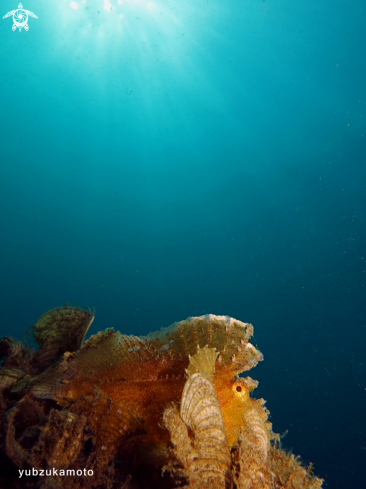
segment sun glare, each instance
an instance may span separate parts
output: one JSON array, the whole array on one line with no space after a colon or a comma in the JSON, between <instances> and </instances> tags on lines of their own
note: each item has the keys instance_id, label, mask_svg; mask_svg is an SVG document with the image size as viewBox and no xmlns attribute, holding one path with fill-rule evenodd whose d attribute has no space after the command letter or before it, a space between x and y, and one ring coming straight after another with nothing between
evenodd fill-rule
<instances>
[{"instance_id":1,"label":"sun glare","mask_svg":"<svg viewBox=\"0 0 366 489\"><path fill-rule=\"evenodd\" d=\"M86 8L88 10L96 9L97 12L100 13L99 9L103 6L103 10L108 11L114 10L117 11L122 7L130 11L134 6L138 8L143 8L150 12L154 12L158 9L158 5L154 1L146 0L96 0L81 0L82 8ZM71 8L75 10L79 9L79 4L75 1L71 1L69 4ZM118 16L121 17L121 14L118 12ZM124 17L126 15L122 15Z\"/></svg>"},{"instance_id":2,"label":"sun glare","mask_svg":"<svg viewBox=\"0 0 366 489\"><path fill-rule=\"evenodd\" d=\"M156 6L155 2L150 1L146 3L146 9L150 11L154 11L157 7L157 4Z\"/></svg>"},{"instance_id":3,"label":"sun glare","mask_svg":"<svg viewBox=\"0 0 366 489\"><path fill-rule=\"evenodd\" d=\"M108 11L109 10L112 8L112 5L109 0L104 0L104 9Z\"/></svg>"},{"instance_id":4,"label":"sun glare","mask_svg":"<svg viewBox=\"0 0 366 489\"><path fill-rule=\"evenodd\" d=\"M182 0L178 3L172 0L67 0L67 13L63 11L62 21L70 27L71 18L78 26L79 35L91 36L98 43L99 47L103 45L101 41L111 32L115 35L122 35L138 43L145 49L152 49L158 46L161 52L167 52L172 43L162 44L156 42L162 38L179 39L185 38L183 46L187 46L188 36L182 21L186 7L186 0ZM148 53L151 59L159 59L157 49Z\"/></svg>"}]
</instances>

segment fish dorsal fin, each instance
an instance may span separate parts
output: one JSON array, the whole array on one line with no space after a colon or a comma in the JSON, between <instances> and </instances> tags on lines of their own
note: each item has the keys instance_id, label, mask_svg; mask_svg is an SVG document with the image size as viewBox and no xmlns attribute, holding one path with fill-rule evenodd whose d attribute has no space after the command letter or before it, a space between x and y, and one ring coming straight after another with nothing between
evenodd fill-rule
<instances>
[{"instance_id":1,"label":"fish dorsal fin","mask_svg":"<svg viewBox=\"0 0 366 489\"><path fill-rule=\"evenodd\" d=\"M189 376L191 376L196 373L198 373L212 381L215 371L215 365L217 357L219 352L216 351L216 348L208 348L208 346L200 349L198 345L197 353L189 358L189 365L186 371Z\"/></svg>"}]
</instances>

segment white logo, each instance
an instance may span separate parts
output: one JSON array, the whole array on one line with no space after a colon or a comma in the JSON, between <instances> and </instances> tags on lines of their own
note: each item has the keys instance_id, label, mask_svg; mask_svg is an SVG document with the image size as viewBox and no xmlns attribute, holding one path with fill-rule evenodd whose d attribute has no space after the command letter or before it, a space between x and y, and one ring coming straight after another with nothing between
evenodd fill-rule
<instances>
[{"instance_id":1,"label":"white logo","mask_svg":"<svg viewBox=\"0 0 366 489\"><path fill-rule=\"evenodd\" d=\"M27 31L29 30L28 21L28 16L30 16L38 19L38 17L32 12L23 9L23 5L19 2L18 9L8 12L3 18L4 19L8 17L13 16L13 24L12 29L14 32L18 26L20 32L23 27Z\"/></svg>"}]
</instances>

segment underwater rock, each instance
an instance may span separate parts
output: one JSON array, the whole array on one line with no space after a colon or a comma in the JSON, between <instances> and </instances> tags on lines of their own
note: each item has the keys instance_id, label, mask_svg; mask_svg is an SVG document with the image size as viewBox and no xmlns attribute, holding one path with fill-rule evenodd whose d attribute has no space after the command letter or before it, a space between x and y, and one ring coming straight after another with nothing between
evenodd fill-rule
<instances>
[{"instance_id":1,"label":"underwater rock","mask_svg":"<svg viewBox=\"0 0 366 489\"><path fill-rule=\"evenodd\" d=\"M25 374L22 370L15 368L4 367L0 367L0 393L4 390L10 388L12 385L25 376Z\"/></svg>"},{"instance_id":2,"label":"underwater rock","mask_svg":"<svg viewBox=\"0 0 366 489\"><path fill-rule=\"evenodd\" d=\"M248 341L253 333L252 325L224 316L209 315L188 319L143 337L128 335L109 329L92 336L82 345L85 334L95 316L92 311L65 306L45 313L33 326L34 336L40 346L38 353L30 347L8 337L0 339L0 352L4 355L0 373L0 462L4 468L0 473L0 488L15 489L22 487L50 489L62 488L135 489L190 487L217 487L243 489L266 487L316 489L323 482L302 466L294 456L286 454L278 445L278 436L274 435L263 400L255 400L248 394L258 383L248 377L244 379L237 375L256 365L264 356ZM71 471L43 479L38 476L19 479L18 470L31 470ZM90 476L80 475L80 470L90 471Z\"/></svg>"},{"instance_id":3,"label":"underwater rock","mask_svg":"<svg viewBox=\"0 0 366 489\"><path fill-rule=\"evenodd\" d=\"M23 468L30 465L38 467L39 465L34 455L38 453L37 443L42 431L41 424L47 419L41 405L37 401L26 395L21 401L17 403L7 411L4 417L3 424L6 433L5 442L6 452L8 456L18 468Z\"/></svg>"},{"instance_id":4,"label":"underwater rock","mask_svg":"<svg viewBox=\"0 0 366 489\"><path fill-rule=\"evenodd\" d=\"M23 344L19 341L16 340L9 336L6 336L0 339L0 354L3 354L8 360L8 361L12 358L18 356L21 351L23 347Z\"/></svg>"},{"instance_id":5,"label":"underwater rock","mask_svg":"<svg viewBox=\"0 0 366 489\"><path fill-rule=\"evenodd\" d=\"M6 336L0 339L0 361L2 364L2 368L7 368L21 371L25 374L35 374L39 372L39 369L34 367L34 362L35 350L31 347L21 342L14 339L9 336Z\"/></svg>"},{"instance_id":6,"label":"underwater rock","mask_svg":"<svg viewBox=\"0 0 366 489\"><path fill-rule=\"evenodd\" d=\"M282 489L321 489L324 480L317 477L313 474L313 468L311 463L308 468L306 468L300 464L300 457L287 453L275 445L270 448L268 460L269 460L271 470L275 475L275 485L274 487Z\"/></svg>"}]
</instances>

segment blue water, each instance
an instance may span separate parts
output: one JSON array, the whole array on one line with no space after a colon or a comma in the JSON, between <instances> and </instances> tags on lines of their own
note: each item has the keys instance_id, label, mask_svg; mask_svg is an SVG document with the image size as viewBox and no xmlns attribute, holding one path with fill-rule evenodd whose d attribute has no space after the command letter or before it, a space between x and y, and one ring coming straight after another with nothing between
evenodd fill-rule
<instances>
[{"instance_id":1,"label":"blue water","mask_svg":"<svg viewBox=\"0 0 366 489\"><path fill-rule=\"evenodd\" d=\"M266 359L249 374L261 383L254 395L266 398L275 432L289 431L283 446L315 464L314 473L326 479L328 488L364 488L365 437L366 201L366 3L362 0L309 1L277 0L125 0L78 2L74 9L67 1L24 0L24 7L39 17L28 17L29 30L12 30L12 16L0 21L0 334L19 337L43 313L66 302L97 308L91 334L110 326L127 333L144 334L188 317L207 313L226 314L254 324L256 344ZM17 7L18 0L1 0L1 17Z\"/></svg>"}]
</instances>

